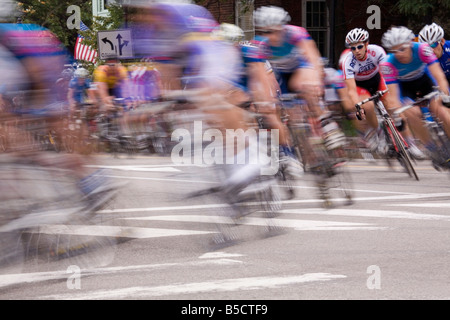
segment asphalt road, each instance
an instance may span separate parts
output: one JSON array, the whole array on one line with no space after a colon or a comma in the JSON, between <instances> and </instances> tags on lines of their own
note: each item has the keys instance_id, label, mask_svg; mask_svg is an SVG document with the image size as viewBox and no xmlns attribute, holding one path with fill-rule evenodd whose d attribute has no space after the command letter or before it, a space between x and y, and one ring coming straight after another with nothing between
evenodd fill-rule
<instances>
[{"instance_id":1,"label":"asphalt road","mask_svg":"<svg viewBox=\"0 0 450 320\"><path fill-rule=\"evenodd\" d=\"M108 236L120 236L120 241L94 254L86 254L85 260L73 259L54 261L34 260L24 265L21 273L0 275L0 299L101 299L186 300L198 302L208 300L244 300L251 304L252 300L297 300L450 299L450 193L449 174L435 171L427 160L415 164L420 180L413 180L398 168L389 168L384 161L370 162L359 160L348 163L352 178L353 203L347 206L343 200L336 197L333 208L324 208L310 174L296 181L296 197L291 200L283 200L280 215L270 221L257 212L241 220L241 224L233 229L240 238L233 245L221 247L211 244L221 220L212 220L227 207L216 199L207 197L191 199L185 198L189 192L213 185L212 171L205 167L174 165L169 158L144 156L114 158L108 155L97 157L98 166L108 168L108 176L113 180L127 183L117 198L99 213L100 229L76 229L82 234L98 234L99 230ZM267 233L267 222L275 224L279 232ZM179 312L213 312L209 310L180 309Z\"/></svg>"}]
</instances>

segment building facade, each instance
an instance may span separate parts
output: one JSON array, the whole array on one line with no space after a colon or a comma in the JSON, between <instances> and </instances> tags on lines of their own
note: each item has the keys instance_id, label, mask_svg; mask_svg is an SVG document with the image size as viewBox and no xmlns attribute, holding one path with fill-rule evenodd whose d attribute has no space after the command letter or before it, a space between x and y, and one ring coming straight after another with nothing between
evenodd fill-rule
<instances>
[{"instance_id":1,"label":"building facade","mask_svg":"<svg viewBox=\"0 0 450 320\"><path fill-rule=\"evenodd\" d=\"M331 65L335 65L339 59L340 54L345 48L344 40L347 32L354 28L359 27L367 29L370 33L370 43L380 44L382 35L391 25L402 25L406 23L405 18L391 14L391 4L379 5L370 5L369 1L351 0L198 0L194 2L207 8L220 23L224 22L233 23L240 26L244 31L247 39L251 39L254 35L253 16L253 10L263 5L274 5L284 8L291 16L291 24L301 26L307 29L311 36L315 40L321 55L329 59ZM93 10L93 16L106 15L108 3L115 2L121 0L92 0Z\"/></svg>"}]
</instances>

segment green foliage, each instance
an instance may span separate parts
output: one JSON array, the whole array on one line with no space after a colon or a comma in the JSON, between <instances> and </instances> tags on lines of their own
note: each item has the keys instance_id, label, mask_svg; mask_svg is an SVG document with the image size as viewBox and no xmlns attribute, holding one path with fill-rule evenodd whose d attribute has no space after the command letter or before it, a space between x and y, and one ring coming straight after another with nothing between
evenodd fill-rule
<instances>
[{"instance_id":1,"label":"green foliage","mask_svg":"<svg viewBox=\"0 0 450 320\"><path fill-rule=\"evenodd\" d=\"M123 23L124 16L122 7L119 5L111 5L107 8L111 14L107 17L92 17L92 0L71 0L67 1L61 0L24 0L20 2L23 12L22 23L32 23L40 25L49 29L55 34L70 53L73 53L78 33L85 37L84 43L97 49L97 31L118 29ZM81 21L91 30L84 32L75 29L69 29L67 26L67 21L73 12L67 13L67 8L72 5L80 6ZM92 63L83 62L84 66L92 71L94 67Z\"/></svg>"},{"instance_id":2,"label":"green foliage","mask_svg":"<svg viewBox=\"0 0 450 320\"><path fill-rule=\"evenodd\" d=\"M72 0L68 1L54 0L23 0L20 2L24 13L22 19L23 23L34 23L50 29L68 49L73 51L77 35L77 29L70 30L67 26L67 19L70 17L70 13L67 13L67 8L71 5L76 5L80 7L82 21L87 24L92 20L92 2L83 0Z\"/></svg>"}]
</instances>

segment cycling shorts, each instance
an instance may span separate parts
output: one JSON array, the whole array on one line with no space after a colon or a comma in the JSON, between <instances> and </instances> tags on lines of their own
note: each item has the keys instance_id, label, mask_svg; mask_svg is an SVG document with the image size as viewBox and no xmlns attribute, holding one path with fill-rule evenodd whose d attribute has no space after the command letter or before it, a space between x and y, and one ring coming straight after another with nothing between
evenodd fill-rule
<instances>
[{"instance_id":1,"label":"cycling shorts","mask_svg":"<svg viewBox=\"0 0 450 320\"><path fill-rule=\"evenodd\" d=\"M355 80L357 87L366 90L365 92L369 92L370 95L374 95L377 91L383 91L387 89L387 87L384 79L382 75L378 72L371 78L370 79L361 81Z\"/></svg>"},{"instance_id":2,"label":"cycling shorts","mask_svg":"<svg viewBox=\"0 0 450 320\"><path fill-rule=\"evenodd\" d=\"M413 100L415 100L424 96L433 91L433 86L435 85L432 78L426 73L416 80L399 82L402 97L407 97Z\"/></svg>"}]
</instances>

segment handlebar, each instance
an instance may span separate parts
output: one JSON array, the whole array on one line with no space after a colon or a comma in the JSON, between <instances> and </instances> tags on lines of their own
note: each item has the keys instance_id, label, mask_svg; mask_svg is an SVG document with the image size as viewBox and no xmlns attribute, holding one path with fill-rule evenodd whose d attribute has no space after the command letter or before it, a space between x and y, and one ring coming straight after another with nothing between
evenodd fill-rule
<instances>
[{"instance_id":1,"label":"handlebar","mask_svg":"<svg viewBox=\"0 0 450 320\"><path fill-rule=\"evenodd\" d=\"M398 115L413 107L421 104L427 101L430 101L443 93L439 92L440 91L432 91L432 92L419 99L416 100L412 103L399 108L396 110L394 112L395 115Z\"/></svg>"},{"instance_id":2,"label":"handlebar","mask_svg":"<svg viewBox=\"0 0 450 320\"><path fill-rule=\"evenodd\" d=\"M368 98L363 100L355 105L357 111L356 112L356 116L358 120L362 120L361 106L366 103L371 101L380 99L382 96L388 92L388 89L381 91L377 91L374 95Z\"/></svg>"}]
</instances>

